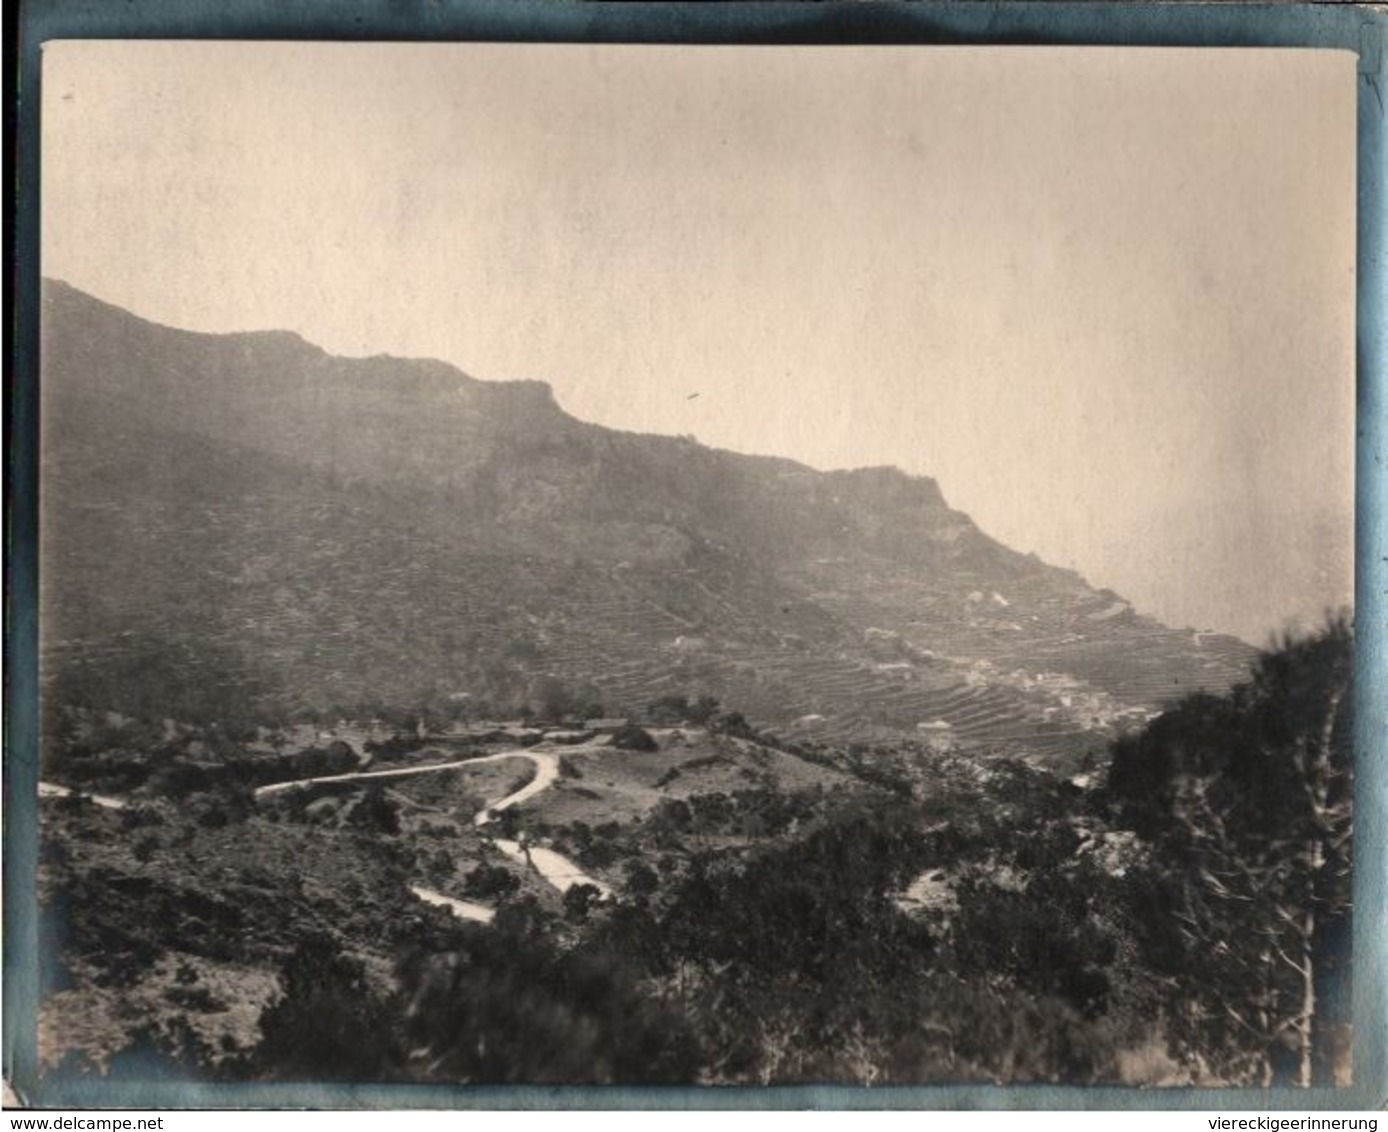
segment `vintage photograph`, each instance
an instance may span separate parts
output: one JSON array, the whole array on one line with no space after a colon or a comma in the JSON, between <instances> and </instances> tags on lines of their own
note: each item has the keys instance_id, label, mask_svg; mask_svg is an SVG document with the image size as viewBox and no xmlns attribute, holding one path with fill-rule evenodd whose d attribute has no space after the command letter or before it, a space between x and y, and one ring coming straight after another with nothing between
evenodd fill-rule
<instances>
[{"instance_id":1,"label":"vintage photograph","mask_svg":"<svg viewBox=\"0 0 1388 1132\"><path fill-rule=\"evenodd\" d=\"M66 40L43 49L39 517L40 642L39 1059L46 1080L487 1084L1342 1086L1351 1085L1356 58L1342 51L988 47L792 47Z\"/></svg>"}]
</instances>

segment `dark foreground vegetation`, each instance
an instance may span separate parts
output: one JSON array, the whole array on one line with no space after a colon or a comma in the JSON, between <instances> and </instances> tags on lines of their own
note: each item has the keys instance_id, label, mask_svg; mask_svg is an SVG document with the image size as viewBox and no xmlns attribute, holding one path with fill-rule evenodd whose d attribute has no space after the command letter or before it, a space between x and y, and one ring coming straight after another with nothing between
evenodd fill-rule
<instances>
[{"instance_id":1,"label":"dark foreground vegetation","mask_svg":"<svg viewBox=\"0 0 1388 1132\"><path fill-rule=\"evenodd\" d=\"M555 787L505 815L503 835L542 839L612 886L611 899L582 884L559 896L497 854L465 818L483 804L432 776L415 784L269 802L252 794L267 778L238 737L130 721L58 730L49 759L67 784L143 800L115 811L76 797L47 802L41 887L46 935L44 1039L50 1072L239 1079L480 1082L895 1083L943 1081L1306 1084L1343 1083L1348 1051L1352 752L1352 631L1344 619L1263 653L1249 682L1225 696L1191 696L1112 748L1110 764L1073 780L988 751L774 749L711 699L668 698L595 762L565 755ZM492 923L467 923L410 895L421 879L495 907ZM641 789L600 775L668 756L681 743L690 753ZM339 771L347 756L325 744L301 760L314 771ZM562 806L610 807L605 821L580 819Z\"/></svg>"}]
</instances>

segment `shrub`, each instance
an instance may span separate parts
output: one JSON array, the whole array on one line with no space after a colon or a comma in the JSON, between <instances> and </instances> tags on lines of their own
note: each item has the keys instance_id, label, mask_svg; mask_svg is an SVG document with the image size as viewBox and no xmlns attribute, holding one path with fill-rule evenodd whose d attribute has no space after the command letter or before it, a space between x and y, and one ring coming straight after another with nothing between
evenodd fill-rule
<instances>
[{"instance_id":1,"label":"shrub","mask_svg":"<svg viewBox=\"0 0 1388 1132\"><path fill-rule=\"evenodd\" d=\"M601 892L596 886L589 884L577 884L566 890L563 898L565 917L570 923L581 924L586 922L594 904L600 900Z\"/></svg>"},{"instance_id":2,"label":"shrub","mask_svg":"<svg viewBox=\"0 0 1388 1132\"><path fill-rule=\"evenodd\" d=\"M659 878L656 872L646 864L638 861L629 864L627 870L626 890L630 894L636 896L647 896L652 894L659 888Z\"/></svg>"},{"instance_id":3,"label":"shrub","mask_svg":"<svg viewBox=\"0 0 1388 1132\"><path fill-rule=\"evenodd\" d=\"M393 835L399 833L398 806L385 796L383 789L376 783L368 788L363 797L352 810L347 820L350 825L368 831Z\"/></svg>"},{"instance_id":4,"label":"shrub","mask_svg":"<svg viewBox=\"0 0 1388 1132\"><path fill-rule=\"evenodd\" d=\"M659 750L659 744L645 729L636 724L628 723L617 729L613 734L612 745L618 749L642 752L651 752Z\"/></svg>"},{"instance_id":5,"label":"shrub","mask_svg":"<svg viewBox=\"0 0 1388 1132\"><path fill-rule=\"evenodd\" d=\"M467 874L464 884L464 894L471 899L495 899L507 897L520 889L522 883L511 871L501 866L481 864Z\"/></svg>"}]
</instances>

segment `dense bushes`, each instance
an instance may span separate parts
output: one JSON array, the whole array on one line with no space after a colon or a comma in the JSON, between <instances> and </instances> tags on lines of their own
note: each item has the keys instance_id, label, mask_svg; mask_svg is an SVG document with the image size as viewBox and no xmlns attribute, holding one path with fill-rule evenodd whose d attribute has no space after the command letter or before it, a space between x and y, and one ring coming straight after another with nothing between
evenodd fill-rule
<instances>
[{"instance_id":1,"label":"dense bushes","mask_svg":"<svg viewBox=\"0 0 1388 1132\"><path fill-rule=\"evenodd\" d=\"M468 873L464 882L464 895L470 899L489 901L493 901L510 896L520 888L520 881L509 869L498 865L480 864Z\"/></svg>"},{"instance_id":2,"label":"dense bushes","mask_svg":"<svg viewBox=\"0 0 1388 1132\"><path fill-rule=\"evenodd\" d=\"M1353 766L1353 633L1342 616L1307 638L1288 638L1259 657L1251 681L1225 697L1191 696L1138 736L1117 744L1108 784L1118 818L1151 840L1154 849L1133 914L1146 963L1168 980L1173 1052L1222 1078L1266 1085L1281 1080L1307 1085L1333 1082L1347 1028Z\"/></svg>"},{"instance_id":3,"label":"dense bushes","mask_svg":"<svg viewBox=\"0 0 1388 1132\"><path fill-rule=\"evenodd\" d=\"M688 1022L641 990L633 971L617 952L586 947L563 951L552 944L553 927L518 905L513 916L499 918L490 930L460 931L450 947L414 952L402 961L397 1012L409 1054L399 1069L410 1078L465 1083L536 1083L689 1082L697 1079L700 1058Z\"/></svg>"},{"instance_id":4,"label":"dense bushes","mask_svg":"<svg viewBox=\"0 0 1388 1132\"><path fill-rule=\"evenodd\" d=\"M324 933L314 933L299 944L287 961L281 976L282 996L261 1015L262 1040L255 1052L252 1067L256 1075L271 1079L295 1081L372 1081L392 1076L402 1057L392 1041L394 1035L387 1008L368 983L362 961L344 953L335 939Z\"/></svg>"}]
</instances>

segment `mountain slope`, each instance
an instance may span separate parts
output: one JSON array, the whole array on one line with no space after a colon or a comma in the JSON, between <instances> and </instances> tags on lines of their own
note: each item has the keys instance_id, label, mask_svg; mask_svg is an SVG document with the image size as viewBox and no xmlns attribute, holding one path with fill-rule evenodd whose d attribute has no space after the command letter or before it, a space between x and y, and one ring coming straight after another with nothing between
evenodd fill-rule
<instances>
[{"instance_id":1,"label":"mountain slope","mask_svg":"<svg viewBox=\"0 0 1388 1132\"><path fill-rule=\"evenodd\" d=\"M1148 708L1194 687L1220 689L1243 677L1252 650L1232 638L1176 632L1135 614L1118 596L999 544L947 504L934 481L883 468L821 473L790 461L711 450L686 439L620 433L571 419L540 382L483 383L437 361L334 358L287 332L200 335L154 325L53 281L44 290L42 572L44 677L50 697L157 715L220 716L410 703L434 695L519 696L536 675L553 674L624 712L666 693L711 692L765 725L842 740L888 739L929 723L955 741L1022 745L1041 755L1073 752L1123 722L1125 708Z\"/></svg>"}]
</instances>

